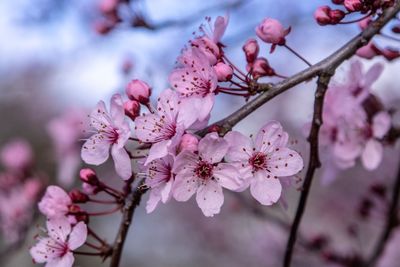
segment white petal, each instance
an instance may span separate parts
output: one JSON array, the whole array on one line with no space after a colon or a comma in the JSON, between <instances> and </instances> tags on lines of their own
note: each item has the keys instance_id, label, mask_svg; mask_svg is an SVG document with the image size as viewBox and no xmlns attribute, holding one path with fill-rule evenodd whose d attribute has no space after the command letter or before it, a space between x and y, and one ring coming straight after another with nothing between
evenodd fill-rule
<instances>
[{"instance_id":1,"label":"white petal","mask_svg":"<svg viewBox=\"0 0 400 267\"><path fill-rule=\"evenodd\" d=\"M378 141L374 139L370 139L366 144L365 148L361 156L362 162L364 166L367 170L373 170L377 168L381 162L382 160L383 153L383 149L382 144Z\"/></svg>"},{"instance_id":2,"label":"white petal","mask_svg":"<svg viewBox=\"0 0 400 267\"><path fill-rule=\"evenodd\" d=\"M201 209L204 215L211 218L214 214L218 214L222 205L224 201L224 197L222 192L222 188L216 181L210 180L204 185L200 186L197 192L196 199L197 203Z\"/></svg>"},{"instance_id":3,"label":"white petal","mask_svg":"<svg viewBox=\"0 0 400 267\"><path fill-rule=\"evenodd\" d=\"M259 171L255 173L254 180L252 180L250 187L250 191L253 197L257 200L264 205L271 205L277 202L281 196L282 188L281 184L279 179L273 178L267 178L268 173L264 171Z\"/></svg>"},{"instance_id":4,"label":"white petal","mask_svg":"<svg viewBox=\"0 0 400 267\"><path fill-rule=\"evenodd\" d=\"M124 148L119 148L115 145L113 145L111 151L112 157L114 161L115 169L118 175L125 180L127 180L131 177L132 173L131 161L129 156L127 152Z\"/></svg>"}]
</instances>

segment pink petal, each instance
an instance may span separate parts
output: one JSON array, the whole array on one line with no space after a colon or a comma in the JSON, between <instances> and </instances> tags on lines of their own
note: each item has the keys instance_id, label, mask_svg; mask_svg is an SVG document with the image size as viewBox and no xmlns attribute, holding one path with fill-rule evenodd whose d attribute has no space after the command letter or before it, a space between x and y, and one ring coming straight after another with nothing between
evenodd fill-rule
<instances>
[{"instance_id":1,"label":"pink petal","mask_svg":"<svg viewBox=\"0 0 400 267\"><path fill-rule=\"evenodd\" d=\"M82 246L85 242L87 238L87 227L85 223L83 222L79 222L73 227L69 237L68 244L70 250L74 250Z\"/></svg>"},{"instance_id":2,"label":"pink petal","mask_svg":"<svg viewBox=\"0 0 400 267\"><path fill-rule=\"evenodd\" d=\"M114 161L115 169L118 175L125 180L129 179L131 177L132 173L131 161L129 156L127 152L124 148L118 148L117 146L113 145L111 151L112 157Z\"/></svg>"},{"instance_id":3,"label":"pink petal","mask_svg":"<svg viewBox=\"0 0 400 267\"><path fill-rule=\"evenodd\" d=\"M114 94L111 99L110 104L110 113L113 120L113 121L117 126L122 124L123 123L125 119L125 115L124 111L123 102L122 98L120 94Z\"/></svg>"},{"instance_id":4,"label":"pink petal","mask_svg":"<svg viewBox=\"0 0 400 267\"><path fill-rule=\"evenodd\" d=\"M185 201L189 200L192 195L196 192L199 186L198 184L197 177L191 176L191 172L181 172L176 175L175 185L174 183L173 197L178 201Z\"/></svg>"},{"instance_id":5,"label":"pink petal","mask_svg":"<svg viewBox=\"0 0 400 267\"><path fill-rule=\"evenodd\" d=\"M51 238L60 242L66 242L67 238L71 231L71 227L70 223L66 217L59 217L61 218L48 219L46 223L48 233Z\"/></svg>"},{"instance_id":6,"label":"pink petal","mask_svg":"<svg viewBox=\"0 0 400 267\"><path fill-rule=\"evenodd\" d=\"M273 178L267 178L268 173L265 171L256 171L254 178L251 183L250 187L250 191L253 197L263 205L271 205L277 202L281 196L282 188L281 184L279 179Z\"/></svg>"},{"instance_id":7,"label":"pink petal","mask_svg":"<svg viewBox=\"0 0 400 267\"><path fill-rule=\"evenodd\" d=\"M227 141L229 145L229 149L225 157L225 158L228 162L237 161L248 161L248 160L251 156L253 152L253 143L251 139L251 138L245 136L239 132L233 131L226 133L224 139Z\"/></svg>"},{"instance_id":8,"label":"pink petal","mask_svg":"<svg viewBox=\"0 0 400 267\"><path fill-rule=\"evenodd\" d=\"M154 130L159 128L160 127L155 127L160 124L160 118L158 115L152 114L145 114L147 115L137 117L135 120L135 133L137 137L137 138L143 142L148 142L152 143L156 142L159 136L160 136L159 131L154 131Z\"/></svg>"},{"instance_id":9,"label":"pink petal","mask_svg":"<svg viewBox=\"0 0 400 267\"><path fill-rule=\"evenodd\" d=\"M178 173L183 171L187 169L193 170L195 167L198 160L198 155L190 151L186 150L183 150L175 159L174 165L173 167L173 171L174 173Z\"/></svg>"},{"instance_id":10,"label":"pink petal","mask_svg":"<svg viewBox=\"0 0 400 267\"><path fill-rule=\"evenodd\" d=\"M149 198L146 204L146 212L149 213L153 212L157 206L160 200L161 200L160 189L161 188L155 188L150 190Z\"/></svg>"},{"instance_id":11,"label":"pink petal","mask_svg":"<svg viewBox=\"0 0 400 267\"><path fill-rule=\"evenodd\" d=\"M170 199L172 191L173 179L171 178L164 186L161 190L161 199L163 203L165 203Z\"/></svg>"},{"instance_id":12,"label":"pink petal","mask_svg":"<svg viewBox=\"0 0 400 267\"><path fill-rule=\"evenodd\" d=\"M357 60L356 60L352 62L351 61L350 71L347 73L349 74L348 79L346 82L350 90L356 90L357 88L358 87L363 75L362 66L361 62Z\"/></svg>"},{"instance_id":13,"label":"pink petal","mask_svg":"<svg viewBox=\"0 0 400 267\"><path fill-rule=\"evenodd\" d=\"M73 253L69 252L62 257L57 259L56 259L53 261L48 262L45 267L72 267L74 262L74 258Z\"/></svg>"},{"instance_id":14,"label":"pink petal","mask_svg":"<svg viewBox=\"0 0 400 267\"><path fill-rule=\"evenodd\" d=\"M157 106L157 110L159 114L164 114L168 120L169 121L176 121L177 116L179 109L178 101L179 101L177 93L171 90L172 89L167 89L163 91L162 91L158 99Z\"/></svg>"},{"instance_id":15,"label":"pink petal","mask_svg":"<svg viewBox=\"0 0 400 267\"><path fill-rule=\"evenodd\" d=\"M226 29L229 22L229 16L221 17L223 16L218 16L214 24L213 41L216 43L220 42L221 39Z\"/></svg>"},{"instance_id":16,"label":"pink petal","mask_svg":"<svg viewBox=\"0 0 400 267\"><path fill-rule=\"evenodd\" d=\"M204 215L211 218L214 214L218 214L222 205L224 201L224 197L222 191L222 187L216 182L209 180L204 186L200 186L197 192L196 198L196 202L202 211Z\"/></svg>"},{"instance_id":17,"label":"pink petal","mask_svg":"<svg viewBox=\"0 0 400 267\"><path fill-rule=\"evenodd\" d=\"M91 136L84 144L81 151L81 156L84 162L88 164L97 165L99 165L103 163L108 159L109 155L110 143L103 138L105 137L101 134L96 134L92 136Z\"/></svg>"},{"instance_id":18,"label":"pink petal","mask_svg":"<svg viewBox=\"0 0 400 267\"><path fill-rule=\"evenodd\" d=\"M287 140L287 136L282 133L284 133L282 129L282 127L280 123L276 121L271 121L261 128L257 135L256 139L255 146L257 150L265 153L269 153L270 152L277 147L282 144Z\"/></svg>"},{"instance_id":19,"label":"pink petal","mask_svg":"<svg viewBox=\"0 0 400 267\"><path fill-rule=\"evenodd\" d=\"M366 88L370 88L373 83L378 79L381 74L383 70L383 65L380 63L376 63L365 73L363 78L364 78L363 82L361 86L365 87Z\"/></svg>"},{"instance_id":20,"label":"pink petal","mask_svg":"<svg viewBox=\"0 0 400 267\"><path fill-rule=\"evenodd\" d=\"M91 112L90 117L90 125L99 131L104 129L104 125L110 125L110 121L108 117L108 113L104 103L103 101L99 101L95 109Z\"/></svg>"},{"instance_id":21,"label":"pink petal","mask_svg":"<svg viewBox=\"0 0 400 267\"><path fill-rule=\"evenodd\" d=\"M29 250L30 254L35 263L43 263L47 261L49 257L47 250L48 251L47 243L48 244L54 241L50 238L41 238L38 243Z\"/></svg>"},{"instance_id":22,"label":"pink petal","mask_svg":"<svg viewBox=\"0 0 400 267\"><path fill-rule=\"evenodd\" d=\"M366 144L366 145L363 152L362 151L361 159L364 166L367 170L373 170L377 168L381 162L382 161L383 153L383 148L382 144L378 141L374 139L370 139Z\"/></svg>"},{"instance_id":23,"label":"pink petal","mask_svg":"<svg viewBox=\"0 0 400 267\"><path fill-rule=\"evenodd\" d=\"M381 111L373 117L372 122L372 128L374 137L380 139L384 137L384 136L389 130L391 126L391 117L387 112L383 111Z\"/></svg>"},{"instance_id":24,"label":"pink petal","mask_svg":"<svg viewBox=\"0 0 400 267\"><path fill-rule=\"evenodd\" d=\"M205 160L211 163L213 163L220 162L223 158L227 152L229 148L229 144L223 139L219 137L217 133L213 132L215 133L210 133L206 135L203 139L200 140L198 145L199 155Z\"/></svg>"},{"instance_id":25,"label":"pink petal","mask_svg":"<svg viewBox=\"0 0 400 267\"><path fill-rule=\"evenodd\" d=\"M156 143L152 145L149 151L149 154L146 160L145 165L149 164L153 160L165 157L168 153L169 148L171 145L172 141L170 140L163 140L163 141Z\"/></svg>"},{"instance_id":26,"label":"pink petal","mask_svg":"<svg viewBox=\"0 0 400 267\"><path fill-rule=\"evenodd\" d=\"M291 176L298 173L304 166L302 157L295 151L288 148L280 147L275 150L268 158L267 161L268 168L273 176L279 176L277 177L286 176Z\"/></svg>"},{"instance_id":27,"label":"pink petal","mask_svg":"<svg viewBox=\"0 0 400 267\"><path fill-rule=\"evenodd\" d=\"M226 188L230 190L237 190L241 187L243 182L239 179L240 175L238 171L233 165L226 163L221 163L216 167L214 168L213 175L216 179L217 183L219 183L221 186Z\"/></svg>"}]
</instances>

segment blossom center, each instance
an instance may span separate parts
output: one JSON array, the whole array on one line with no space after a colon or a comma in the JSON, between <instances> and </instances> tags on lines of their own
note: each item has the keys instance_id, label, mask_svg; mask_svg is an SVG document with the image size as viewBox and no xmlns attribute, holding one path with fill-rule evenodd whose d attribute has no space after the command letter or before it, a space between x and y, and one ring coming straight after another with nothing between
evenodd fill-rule
<instances>
[{"instance_id":1,"label":"blossom center","mask_svg":"<svg viewBox=\"0 0 400 267\"><path fill-rule=\"evenodd\" d=\"M262 169L266 169L267 165L267 159L266 154L265 154L261 152L257 152L252 155L253 156L249 159L249 163L252 167L254 172L255 171L262 170Z\"/></svg>"},{"instance_id":2,"label":"blossom center","mask_svg":"<svg viewBox=\"0 0 400 267\"><path fill-rule=\"evenodd\" d=\"M213 174L213 165L209 163L204 161L200 161L194 171L196 175L200 178L204 180L207 180L211 178Z\"/></svg>"}]
</instances>

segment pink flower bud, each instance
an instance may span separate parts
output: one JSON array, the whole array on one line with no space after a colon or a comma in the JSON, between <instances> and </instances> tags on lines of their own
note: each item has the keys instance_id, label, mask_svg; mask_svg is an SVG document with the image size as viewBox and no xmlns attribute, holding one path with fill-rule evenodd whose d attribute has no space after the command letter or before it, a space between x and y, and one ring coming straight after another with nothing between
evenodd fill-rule
<instances>
[{"instance_id":1,"label":"pink flower bud","mask_svg":"<svg viewBox=\"0 0 400 267\"><path fill-rule=\"evenodd\" d=\"M33 162L33 154L30 146L28 142L22 139L15 139L6 144L0 151L0 159L5 168L22 171L30 167Z\"/></svg>"},{"instance_id":2,"label":"pink flower bud","mask_svg":"<svg viewBox=\"0 0 400 267\"><path fill-rule=\"evenodd\" d=\"M251 38L249 39L248 39L242 48L244 52L246 57L246 61L249 63L253 63L256 58L257 58L259 51L259 46L257 40Z\"/></svg>"},{"instance_id":3,"label":"pink flower bud","mask_svg":"<svg viewBox=\"0 0 400 267\"><path fill-rule=\"evenodd\" d=\"M354 12L359 11L363 8L363 4L362 1L358 0L345 0L344 3L344 5L349 12Z\"/></svg>"},{"instance_id":4,"label":"pink flower bud","mask_svg":"<svg viewBox=\"0 0 400 267\"><path fill-rule=\"evenodd\" d=\"M115 11L116 10L118 6L119 0L102 0L99 4L99 8L100 12L104 13L105 14L111 13Z\"/></svg>"},{"instance_id":5,"label":"pink flower bud","mask_svg":"<svg viewBox=\"0 0 400 267\"><path fill-rule=\"evenodd\" d=\"M90 185L90 184L84 182L83 184L82 182L82 189L85 194L90 195L94 195L101 191L101 190L98 186L94 185Z\"/></svg>"},{"instance_id":6,"label":"pink flower bud","mask_svg":"<svg viewBox=\"0 0 400 267\"><path fill-rule=\"evenodd\" d=\"M337 10L330 10L329 15L331 19L331 24L336 24L340 22L345 16L345 12L341 11L343 10L335 9Z\"/></svg>"},{"instance_id":7,"label":"pink flower bud","mask_svg":"<svg viewBox=\"0 0 400 267\"><path fill-rule=\"evenodd\" d=\"M84 168L80 170L80 178L82 181L91 185L98 185L99 181L95 172L95 171L89 168Z\"/></svg>"},{"instance_id":8,"label":"pink flower bud","mask_svg":"<svg viewBox=\"0 0 400 267\"><path fill-rule=\"evenodd\" d=\"M290 27L286 29L284 29L281 23L277 20L270 18L266 18L255 28L257 36L265 42L277 45L284 45L286 40L285 41L285 37L289 34L290 30Z\"/></svg>"},{"instance_id":9,"label":"pink flower bud","mask_svg":"<svg viewBox=\"0 0 400 267\"><path fill-rule=\"evenodd\" d=\"M151 89L149 85L145 82L137 79L133 79L130 83L129 82L126 88L126 93L127 95L131 100L135 100L144 105L148 104L150 95L151 95Z\"/></svg>"},{"instance_id":10,"label":"pink flower bud","mask_svg":"<svg viewBox=\"0 0 400 267\"><path fill-rule=\"evenodd\" d=\"M317 8L317 9L314 13L314 17L319 25L323 25L321 26L327 25L331 23L331 19L329 15L331 8L328 6L321 6Z\"/></svg>"},{"instance_id":11,"label":"pink flower bud","mask_svg":"<svg viewBox=\"0 0 400 267\"><path fill-rule=\"evenodd\" d=\"M69 195L73 203L86 203L89 199L88 195L82 192L77 189L73 189L73 190L69 192Z\"/></svg>"},{"instance_id":12,"label":"pink flower bud","mask_svg":"<svg viewBox=\"0 0 400 267\"><path fill-rule=\"evenodd\" d=\"M380 50L371 42L366 45L362 47L357 50L356 55L358 55L360 57L367 59L371 59L375 57L376 56L380 55Z\"/></svg>"},{"instance_id":13,"label":"pink flower bud","mask_svg":"<svg viewBox=\"0 0 400 267\"><path fill-rule=\"evenodd\" d=\"M385 48L380 51L383 56L389 61L391 61L400 57L400 53L399 50L396 50L392 48Z\"/></svg>"},{"instance_id":14,"label":"pink flower bud","mask_svg":"<svg viewBox=\"0 0 400 267\"><path fill-rule=\"evenodd\" d=\"M261 77L268 76L273 76L276 74L275 73L274 69L270 67L268 60L262 57L260 57L256 59L252 65L248 64L246 68L248 72L250 72L255 80Z\"/></svg>"},{"instance_id":15,"label":"pink flower bud","mask_svg":"<svg viewBox=\"0 0 400 267\"><path fill-rule=\"evenodd\" d=\"M222 130L222 127L218 125L215 124L213 125L210 127L209 126L208 132L211 133L215 132L218 133Z\"/></svg>"},{"instance_id":16,"label":"pink flower bud","mask_svg":"<svg viewBox=\"0 0 400 267\"><path fill-rule=\"evenodd\" d=\"M129 100L124 103L124 108L125 114L133 120L135 120L140 114L140 103L137 101L133 100Z\"/></svg>"},{"instance_id":17,"label":"pink flower bud","mask_svg":"<svg viewBox=\"0 0 400 267\"><path fill-rule=\"evenodd\" d=\"M217 75L218 79L218 81L222 82L227 81L231 79L233 74L233 70L232 67L222 62L219 62L213 67Z\"/></svg>"},{"instance_id":18,"label":"pink flower bud","mask_svg":"<svg viewBox=\"0 0 400 267\"><path fill-rule=\"evenodd\" d=\"M191 134L184 134L181 139L181 141L179 145L179 151L187 150L193 152L197 151L198 149L198 138Z\"/></svg>"},{"instance_id":19,"label":"pink flower bud","mask_svg":"<svg viewBox=\"0 0 400 267\"><path fill-rule=\"evenodd\" d=\"M33 178L28 180L27 180L24 185L24 188L23 188L25 196L29 199L33 201L35 201L38 196L39 192L42 190L43 184L41 180L39 179Z\"/></svg>"}]
</instances>

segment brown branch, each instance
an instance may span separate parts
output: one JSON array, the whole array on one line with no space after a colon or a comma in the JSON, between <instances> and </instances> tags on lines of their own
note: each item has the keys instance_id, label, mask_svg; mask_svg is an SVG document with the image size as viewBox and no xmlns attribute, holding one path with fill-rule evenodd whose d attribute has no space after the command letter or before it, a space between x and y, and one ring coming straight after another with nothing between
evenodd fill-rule
<instances>
[{"instance_id":1,"label":"brown branch","mask_svg":"<svg viewBox=\"0 0 400 267\"><path fill-rule=\"evenodd\" d=\"M117 236L114 242L112 255L111 258L110 267L118 267L119 265L124 244L133 218L134 212L136 208L140 203L142 195L146 192L146 189L142 186L144 181L143 179L137 188L131 193L131 197L127 199L125 205L123 209L123 215Z\"/></svg>"},{"instance_id":2,"label":"brown branch","mask_svg":"<svg viewBox=\"0 0 400 267\"><path fill-rule=\"evenodd\" d=\"M384 250L386 244L393 230L398 224L398 217L397 215L399 203L400 189L400 164L397 175L395 183L393 186L392 197L389 209L387 213L385 226L373 252L370 258L367 262L365 266L370 267L375 266L376 262L382 254Z\"/></svg>"},{"instance_id":3,"label":"brown branch","mask_svg":"<svg viewBox=\"0 0 400 267\"><path fill-rule=\"evenodd\" d=\"M327 70L333 69L334 70L346 60L353 56L358 49L359 48L366 44L400 11L400 1L398 0L393 7L388 9L375 21L369 25L366 29L324 60L276 84L266 83L256 83L251 84L252 90L262 92L261 94L227 117L219 121L197 133L203 135L208 132L211 127L217 125L221 128L220 133L222 135L231 130L235 125L264 104L278 95L288 90L301 83L318 76Z\"/></svg>"},{"instance_id":4,"label":"brown branch","mask_svg":"<svg viewBox=\"0 0 400 267\"><path fill-rule=\"evenodd\" d=\"M324 97L328 88L329 82L334 73L333 69L329 72L327 72L320 75L317 82L317 89L315 95L314 110L312 124L308 140L310 144L310 156L301 194L294 221L291 228L284 258L284 267L289 267L290 265L294 247L296 241L298 229L305 209L314 174L317 168L321 166L318 149L319 130L322 124L322 116Z\"/></svg>"}]
</instances>

